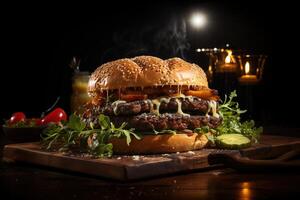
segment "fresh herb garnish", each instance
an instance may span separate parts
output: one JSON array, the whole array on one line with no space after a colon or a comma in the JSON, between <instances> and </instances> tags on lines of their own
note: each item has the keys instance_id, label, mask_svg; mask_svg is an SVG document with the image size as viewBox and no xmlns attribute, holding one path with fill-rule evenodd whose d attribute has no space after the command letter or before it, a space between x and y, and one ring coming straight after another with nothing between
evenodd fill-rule
<instances>
[{"instance_id":1,"label":"fresh herb garnish","mask_svg":"<svg viewBox=\"0 0 300 200\"><path fill-rule=\"evenodd\" d=\"M97 121L98 127L94 128L94 123L87 124L78 116L73 114L70 117L68 122L62 122L58 124L50 124L45 130L42 136L44 148L64 151L77 149L81 152L86 152L98 157L106 156L110 157L113 153L113 145L109 142L111 138L125 138L128 145L130 144L132 135L137 139L142 139L139 135L133 132L135 129L125 129L127 123L123 123L120 127L116 127L110 120L108 116L100 114ZM221 125L216 128L211 128L207 126L195 129L194 132L201 134L205 134L211 144L214 144L216 137L225 134L241 134L247 137L253 142L257 142L259 136L262 131L262 127L256 128L253 120L242 122L241 121L240 115L246 112L246 110L241 110L238 103L233 99L238 96L234 90L229 97L225 96L225 100L219 107L219 113L223 120L222 121ZM167 130L159 131L153 130L153 134L176 134L175 130Z\"/></svg>"},{"instance_id":2,"label":"fresh herb garnish","mask_svg":"<svg viewBox=\"0 0 300 200\"><path fill-rule=\"evenodd\" d=\"M236 91L234 91L229 95L229 99L226 94L225 97L224 102L220 105L219 106L219 113L220 115L223 119L221 125L216 128L210 128L206 126L200 128L196 128L195 131L199 133L206 134L207 137L211 143L214 143L214 137L225 134L241 134L249 138L253 142L257 142L259 137L263 130L262 126L258 128L255 127L255 123L253 120L242 122L241 121L240 115L246 112L246 110L240 110L238 102L234 101L234 98L237 97Z\"/></svg>"},{"instance_id":3,"label":"fresh herb garnish","mask_svg":"<svg viewBox=\"0 0 300 200\"><path fill-rule=\"evenodd\" d=\"M113 145L109 141L112 137L121 138L126 138L127 145L129 145L131 141L131 136L133 136L137 139L140 139L140 136L133 132L134 129L125 130L126 123L124 123L119 127L115 127L113 123L110 121L109 117L101 114L99 115L98 120L99 128L94 128L93 122L88 125L78 116L73 113L70 117L68 122L64 122L59 124L52 124L47 127L43 133L42 137L42 141L45 148L50 149L54 149L62 151L70 150L74 149L78 149L82 152L87 152L95 156L99 157L106 156L111 157L113 153Z\"/></svg>"}]
</instances>

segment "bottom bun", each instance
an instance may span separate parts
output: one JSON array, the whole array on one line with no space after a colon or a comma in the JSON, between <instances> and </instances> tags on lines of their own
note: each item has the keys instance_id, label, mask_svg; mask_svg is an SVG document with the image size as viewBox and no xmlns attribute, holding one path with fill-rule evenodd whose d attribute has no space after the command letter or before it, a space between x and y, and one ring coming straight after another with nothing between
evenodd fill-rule
<instances>
[{"instance_id":1,"label":"bottom bun","mask_svg":"<svg viewBox=\"0 0 300 200\"><path fill-rule=\"evenodd\" d=\"M205 135L201 135L194 133L188 135L184 133L178 133L174 134L150 135L144 135L142 139L138 140L132 136L132 140L129 146L127 144L125 139L114 138L109 141L113 144L113 150L115 154L147 154L168 153L181 152L200 149L204 148L207 145L208 141L207 137Z\"/></svg>"}]
</instances>

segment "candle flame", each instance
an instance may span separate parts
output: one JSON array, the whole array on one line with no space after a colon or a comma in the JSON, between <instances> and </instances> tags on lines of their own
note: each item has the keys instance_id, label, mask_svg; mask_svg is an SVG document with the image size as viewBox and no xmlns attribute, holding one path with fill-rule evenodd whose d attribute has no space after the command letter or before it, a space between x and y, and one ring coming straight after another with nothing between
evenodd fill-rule
<instances>
[{"instance_id":1,"label":"candle flame","mask_svg":"<svg viewBox=\"0 0 300 200\"><path fill-rule=\"evenodd\" d=\"M227 50L228 55L227 55L225 59L225 63L231 63L232 51L231 50Z\"/></svg>"},{"instance_id":2,"label":"candle flame","mask_svg":"<svg viewBox=\"0 0 300 200\"><path fill-rule=\"evenodd\" d=\"M245 63L245 72L247 75L250 71L250 65L248 61Z\"/></svg>"}]
</instances>

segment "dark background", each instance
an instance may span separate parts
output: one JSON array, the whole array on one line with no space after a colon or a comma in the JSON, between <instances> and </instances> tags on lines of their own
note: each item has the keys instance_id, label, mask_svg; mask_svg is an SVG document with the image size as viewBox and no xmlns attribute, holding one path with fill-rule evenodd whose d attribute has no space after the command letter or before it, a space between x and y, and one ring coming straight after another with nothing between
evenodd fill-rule
<instances>
[{"instance_id":1,"label":"dark background","mask_svg":"<svg viewBox=\"0 0 300 200\"><path fill-rule=\"evenodd\" d=\"M0 115L1 119L8 118L12 112L23 111L30 116L38 116L54 102L58 95L61 99L58 105L69 111L69 100L71 89L71 79L72 71L68 66L73 55L82 58L81 69L91 72L102 63L119 58L128 57L144 54L154 55L163 58L178 56L202 65L195 52L195 48L210 47L223 47L227 42L234 48L248 50L257 54L262 53L268 55L264 77L263 81L256 93L255 101L258 106L256 110L256 120L265 126L298 127L298 114L300 110L298 104L298 70L299 62L293 47L297 47L297 19L295 6L285 2L279 5L252 1L241 3L222 3L207 1L152 1L148 3L142 1L121 3L116 1L98 3L98 5L69 4L63 5L58 4L10 5L3 6L1 30L2 30L1 89L1 98ZM204 30L198 31L194 30L188 23L188 19L191 13L198 10L205 12L208 18L208 23Z\"/></svg>"}]
</instances>

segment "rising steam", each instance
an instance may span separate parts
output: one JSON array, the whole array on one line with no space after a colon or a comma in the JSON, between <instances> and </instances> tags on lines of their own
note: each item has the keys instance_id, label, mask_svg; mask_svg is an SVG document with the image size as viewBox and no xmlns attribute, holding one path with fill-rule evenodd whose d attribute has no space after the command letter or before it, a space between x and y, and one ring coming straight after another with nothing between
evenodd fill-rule
<instances>
[{"instance_id":1,"label":"rising steam","mask_svg":"<svg viewBox=\"0 0 300 200\"><path fill-rule=\"evenodd\" d=\"M157 56L163 58L178 57L185 58L186 51L191 47L187 40L186 23L183 19L173 18L172 19L155 25L151 24L145 24L141 27L124 30L114 33L113 38L114 46L103 53L101 61L102 63L111 60L124 57L133 57L139 55L145 54Z\"/></svg>"}]
</instances>

